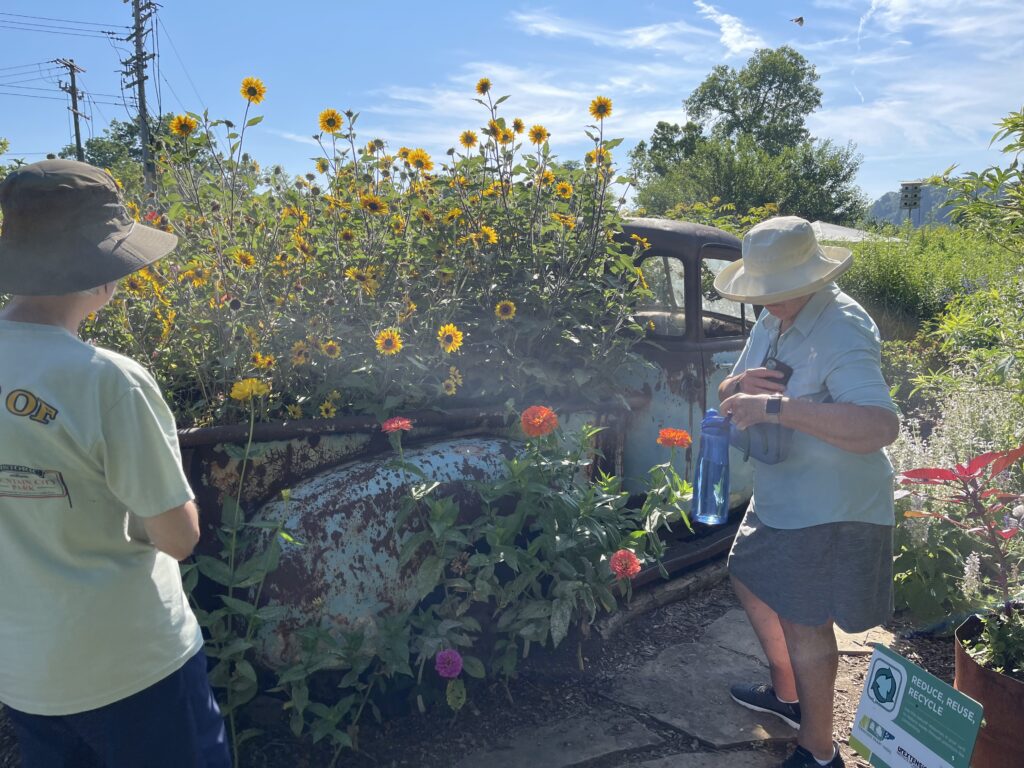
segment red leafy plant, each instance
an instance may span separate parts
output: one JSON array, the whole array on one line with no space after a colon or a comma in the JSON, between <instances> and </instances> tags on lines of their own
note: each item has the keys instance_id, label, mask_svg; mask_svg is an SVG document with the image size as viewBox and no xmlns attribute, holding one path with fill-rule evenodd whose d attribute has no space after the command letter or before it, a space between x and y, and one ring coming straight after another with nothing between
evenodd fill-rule
<instances>
[{"instance_id":1,"label":"red leafy plant","mask_svg":"<svg viewBox=\"0 0 1024 768\"><path fill-rule=\"evenodd\" d=\"M908 495L929 497L933 507L941 507L942 511L908 510L903 514L907 517L930 517L956 527L980 545L980 554L985 556L986 568L992 575L999 594L1003 614L1008 618L1014 615L1015 583L1016 572L1013 551L1016 536L1021 535L1022 521L1015 515L1015 506L1020 505L1024 495L1003 490L1010 472L1024 457L1024 445L1012 450L985 453L951 468L936 467L912 469L901 474L898 481L903 485L939 486L941 490L937 495L907 490L897 492L897 498Z\"/></svg>"}]
</instances>

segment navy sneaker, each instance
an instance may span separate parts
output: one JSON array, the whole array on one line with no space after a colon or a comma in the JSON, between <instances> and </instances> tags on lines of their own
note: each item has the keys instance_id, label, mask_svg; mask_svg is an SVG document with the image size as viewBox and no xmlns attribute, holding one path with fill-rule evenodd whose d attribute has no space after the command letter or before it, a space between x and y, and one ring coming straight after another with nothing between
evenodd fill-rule
<instances>
[{"instance_id":1,"label":"navy sneaker","mask_svg":"<svg viewBox=\"0 0 1024 768\"><path fill-rule=\"evenodd\" d=\"M803 747L798 745L796 749L790 757L778 766L778 768L845 768L845 764L841 756L837 743L833 742L835 754L832 760L823 766L814 758L813 754Z\"/></svg>"},{"instance_id":2,"label":"navy sneaker","mask_svg":"<svg viewBox=\"0 0 1024 768\"><path fill-rule=\"evenodd\" d=\"M799 703L785 703L779 700L771 684L763 684L754 686L738 684L731 687L730 692L732 699L742 706L755 711L773 714L781 719L793 728L798 729L800 725L801 716Z\"/></svg>"}]
</instances>

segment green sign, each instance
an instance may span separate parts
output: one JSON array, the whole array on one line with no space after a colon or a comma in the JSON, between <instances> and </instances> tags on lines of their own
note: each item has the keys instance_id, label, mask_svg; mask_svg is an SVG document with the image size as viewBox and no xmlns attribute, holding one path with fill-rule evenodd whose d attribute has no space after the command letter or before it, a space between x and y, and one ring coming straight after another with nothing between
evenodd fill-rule
<instances>
[{"instance_id":1,"label":"green sign","mask_svg":"<svg viewBox=\"0 0 1024 768\"><path fill-rule=\"evenodd\" d=\"M884 646L876 644L850 738L850 746L876 766L883 768L968 768L976 737L982 721L982 706Z\"/></svg>"}]
</instances>

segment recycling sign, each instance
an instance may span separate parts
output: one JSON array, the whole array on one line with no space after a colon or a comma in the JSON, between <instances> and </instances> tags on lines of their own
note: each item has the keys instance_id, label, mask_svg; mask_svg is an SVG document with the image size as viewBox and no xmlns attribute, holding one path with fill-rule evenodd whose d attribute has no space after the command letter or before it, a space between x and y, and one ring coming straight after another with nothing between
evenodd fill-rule
<instances>
[{"instance_id":1,"label":"recycling sign","mask_svg":"<svg viewBox=\"0 0 1024 768\"><path fill-rule=\"evenodd\" d=\"M884 646L876 644L850 738L850 746L875 766L882 768L968 768L974 744L982 719L982 706Z\"/></svg>"}]
</instances>

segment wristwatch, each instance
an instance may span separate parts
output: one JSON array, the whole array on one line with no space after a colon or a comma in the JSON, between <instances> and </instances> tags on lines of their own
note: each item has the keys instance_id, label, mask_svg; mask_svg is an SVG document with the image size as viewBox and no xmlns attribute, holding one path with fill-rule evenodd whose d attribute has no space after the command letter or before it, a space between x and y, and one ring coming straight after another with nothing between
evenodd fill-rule
<instances>
[{"instance_id":1,"label":"wristwatch","mask_svg":"<svg viewBox=\"0 0 1024 768\"><path fill-rule=\"evenodd\" d=\"M765 405L765 412L768 422L778 424L780 423L782 406L783 399L781 395L775 395L766 400Z\"/></svg>"}]
</instances>

